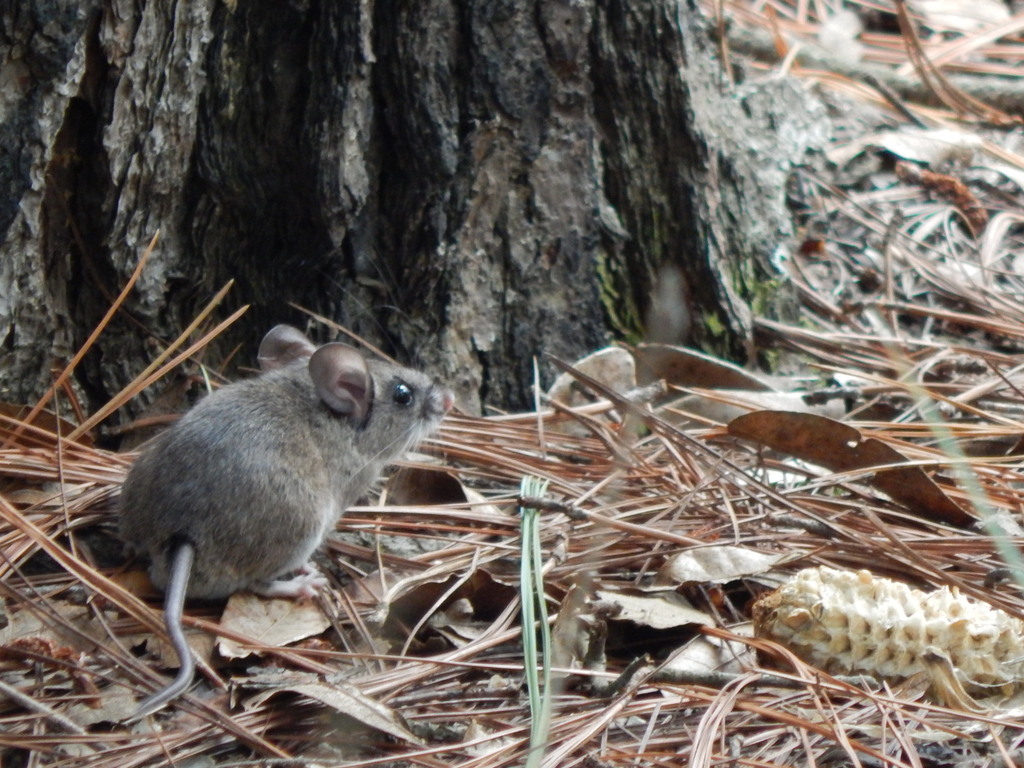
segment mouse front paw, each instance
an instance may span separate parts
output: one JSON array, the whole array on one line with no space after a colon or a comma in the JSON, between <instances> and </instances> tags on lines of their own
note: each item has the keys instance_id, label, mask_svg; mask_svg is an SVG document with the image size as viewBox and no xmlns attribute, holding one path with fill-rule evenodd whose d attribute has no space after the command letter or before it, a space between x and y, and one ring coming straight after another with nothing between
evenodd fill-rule
<instances>
[{"instance_id":1,"label":"mouse front paw","mask_svg":"<svg viewBox=\"0 0 1024 768\"><path fill-rule=\"evenodd\" d=\"M253 591L265 597L298 599L315 597L318 591L328 585L328 580L311 564L307 563L299 569L296 575L288 579L280 579L262 582L253 586Z\"/></svg>"}]
</instances>

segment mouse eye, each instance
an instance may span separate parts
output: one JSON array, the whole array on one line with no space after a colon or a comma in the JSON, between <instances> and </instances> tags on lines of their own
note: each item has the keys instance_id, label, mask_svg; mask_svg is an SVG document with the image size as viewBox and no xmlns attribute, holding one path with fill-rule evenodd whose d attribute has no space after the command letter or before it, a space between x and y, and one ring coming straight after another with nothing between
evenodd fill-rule
<instances>
[{"instance_id":1,"label":"mouse eye","mask_svg":"<svg viewBox=\"0 0 1024 768\"><path fill-rule=\"evenodd\" d=\"M393 384L392 393L392 399L395 404L402 406L408 406L413 402L414 396L413 389L402 381L397 381Z\"/></svg>"}]
</instances>

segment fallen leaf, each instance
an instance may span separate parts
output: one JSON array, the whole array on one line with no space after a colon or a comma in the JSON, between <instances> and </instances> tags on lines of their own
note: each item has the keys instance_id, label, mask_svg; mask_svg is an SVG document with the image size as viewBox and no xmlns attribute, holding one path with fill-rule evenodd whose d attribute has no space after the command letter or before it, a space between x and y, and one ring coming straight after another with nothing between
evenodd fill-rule
<instances>
[{"instance_id":1,"label":"fallen leaf","mask_svg":"<svg viewBox=\"0 0 1024 768\"><path fill-rule=\"evenodd\" d=\"M49 600L48 605L48 615L25 609L6 613L7 624L0 629L0 647L24 640L37 640L51 646L78 652L92 652L97 644L101 645L109 639L102 622L98 622L91 607L59 600ZM116 613L104 610L105 623L116 620Z\"/></svg>"},{"instance_id":2,"label":"fallen leaf","mask_svg":"<svg viewBox=\"0 0 1024 768\"><path fill-rule=\"evenodd\" d=\"M1006 163L998 162L992 162L987 165L988 169L996 172L1002 175L1014 183L1023 190L1024 188L1024 170Z\"/></svg>"},{"instance_id":3,"label":"fallen leaf","mask_svg":"<svg viewBox=\"0 0 1024 768\"><path fill-rule=\"evenodd\" d=\"M636 387L636 366L632 355L626 350L619 347L608 347L591 354L575 362L572 367L577 371L591 377L620 395ZM547 392L548 398L570 406L582 405L592 401L593 396L578 385L575 378L570 373L561 373Z\"/></svg>"},{"instance_id":4,"label":"fallen leaf","mask_svg":"<svg viewBox=\"0 0 1024 768\"><path fill-rule=\"evenodd\" d=\"M593 603L588 594L586 589L575 584L564 597L551 632L551 667L566 669L585 668L605 671L604 641L607 633L603 621L598 620L593 611ZM556 677L565 677L567 672L555 672Z\"/></svg>"},{"instance_id":5,"label":"fallen leaf","mask_svg":"<svg viewBox=\"0 0 1024 768\"><path fill-rule=\"evenodd\" d=\"M634 359L628 351L619 347L608 347L585 357L573 364L573 370L591 378L615 393L625 394L636 388L636 372ZM598 396L592 391L580 384L571 372L565 371L559 375L547 393L548 399L570 407L579 407L595 401ZM592 432L587 426L574 420L554 422L546 428L549 432L579 437L588 436ZM620 417L615 411L600 418L619 421Z\"/></svg>"},{"instance_id":6,"label":"fallen leaf","mask_svg":"<svg viewBox=\"0 0 1024 768\"><path fill-rule=\"evenodd\" d=\"M382 504L392 506L409 506L455 504L465 503L468 499L460 481L451 473L443 470L417 466L408 466L401 468L392 475L386 484Z\"/></svg>"},{"instance_id":7,"label":"fallen leaf","mask_svg":"<svg viewBox=\"0 0 1024 768\"><path fill-rule=\"evenodd\" d=\"M867 149L878 148L904 159L932 166L940 166L950 162L967 166L984 147L983 139L976 134L952 129L920 129L905 127L898 130L885 131L861 137L827 152L828 160L842 167Z\"/></svg>"},{"instance_id":8,"label":"fallen leaf","mask_svg":"<svg viewBox=\"0 0 1024 768\"><path fill-rule=\"evenodd\" d=\"M474 619L472 603L466 597L449 603L445 608L433 614L427 622L431 627L440 633L456 648L464 647L468 642L476 640L488 631L491 626L490 622L486 622Z\"/></svg>"},{"instance_id":9,"label":"fallen leaf","mask_svg":"<svg viewBox=\"0 0 1024 768\"><path fill-rule=\"evenodd\" d=\"M1007 5L999 0L971 0L967 3L962 0L913 0L910 4L913 9L921 14L925 25L945 33L952 31L966 33L978 31L1002 23L1011 17Z\"/></svg>"},{"instance_id":10,"label":"fallen leaf","mask_svg":"<svg viewBox=\"0 0 1024 768\"><path fill-rule=\"evenodd\" d=\"M723 389L765 391L772 391L776 388L757 376L735 365L691 349L661 344L642 344L630 350L637 363L637 381L641 386L662 379L669 384L684 387L699 387L707 389Z\"/></svg>"},{"instance_id":11,"label":"fallen leaf","mask_svg":"<svg viewBox=\"0 0 1024 768\"><path fill-rule=\"evenodd\" d=\"M669 674L680 678L690 676L695 679L712 672L718 673L741 674L755 664L756 660L754 651L744 643L703 635L698 635L688 642L668 659L662 667L662 674Z\"/></svg>"},{"instance_id":12,"label":"fallen leaf","mask_svg":"<svg viewBox=\"0 0 1024 768\"><path fill-rule=\"evenodd\" d=\"M65 713L68 718L82 727L103 723L117 723L125 721L138 709L139 701L131 692L124 689L113 686L102 695L99 707L79 702L74 703L69 706Z\"/></svg>"},{"instance_id":13,"label":"fallen leaf","mask_svg":"<svg viewBox=\"0 0 1024 768\"><path fill-rule=\"evenodd\" d=\"M761 574L775 567L791 555L765 552L749 548L725 544L692 549L678 554L665 563L659 571L656 584L712 583L721 584L745 577Z\"/></svg>"},{"instance_id":14,"label":"fallen leaf","mask_svg":"<svg viewBox=\"0 0 1024 768\"><path fill-rule=\"evenodd\" d=\"M470 637L477 632L473 627L488 622L501 613L518 594L518 582L508 578L503 583L491 570L477 569L465 578L447 575L440 579L432 571L403 573L395 570L375 571L346 585L345 592L355 605L371 608L373 612L367 620L375 625L378 637L405 641L409 628L419 624L426 618L432 618L440 611L450 611L446 617L439 618L441 628L447 626L457 636ZM501 564L495 563L492 568L499 569Z\"/></svg>"},{"instance_id":15,"label":"fallen leaf","mask_svg":"<svg viewBox=\"0 0 1024 768\"><path fill-rule=\"evenodd\" d=\"M243 707L247 712L262 704L271 697L283 692L290 692L309 697L333 709L339 713L356 720L373 729L410 743L423 746L423 742L408 730L403 718L391 708L365 694L357 687L341 679L333 678L322 680L316 675L305 673L287 673L249 677L235 681L243 688L264 687L263 691L248 698L243 702Z\"/></svg>"},{"instance_id":16,"label":"fallen leaf","mask_svg":"<svg viewBox=\"0 0 1024 768\"><path fill-rule=\"evenodd\" d=\"M829 52L838 61L848 66L858 63L863 57L865 46L856 39L863 31L863 26L857 13L851 9L842 9L828 16L821 23L818 30L818 43Z\"/></svg>"},{"instance_id":17,"label":"fallen leaf","mask_svg":"<svg viewBox=\"0 0 1024 768\"><path fill-rule=\"evenodd\" d=\"M111 581L138 597L145 598L152 598L162 594L153 584L146 570L139 568L115 573L110 576Z\"/></svg>"},{"instance_id":18,"label":"fallen leaf","mask_svg":"<svg viewBox=\"0 0 1024 768\"><path fill-rule=\"evenodd\" d=\"M497 731L482 724L476 719L470 720L463 738L464 750L469 756L482 757L504 754L508 754L509 749L518 742L510 736L502 736L501 733L506 733L510 731Z\"/></svg>"},{"instance_id":19,"label":"fallen leaf","mask_svg":"<svg viewBox=\"0 0 1024 768\"><path fill-rule=\"evenodd\" d=\"M845 413L845 403L839 399L830 399L820 404L808 404L805 392L772 392L741 390L716 390L712 392L697 392L667 404L666 408L693 415L717 424L726 424L740 416L754 411L771 410L783 410L796 412L813 413L835 417L842 417Z\"/></svg>"},{"instance_id":20,"label":"fallen leaf","mask_svg":"<svg viewBox=\"0 0 1024 768\"><path fill-rule=\"evenodd\" d=\"M62 418L57 417L49 411L43 410L36 414L32 421L26 423L21 421L32 411L29 406L0 402L0 417L2 417L3 431L13 431L20 424L27 423L28 429L23 431L19 441L29 445L36 439L52 437L55 443L57 435L66 435L74 431L78 426ZM87 446L93 445L93 437L88 434L84 434L75 441L80 444ZM38 431L46 432L49 436L38 436Z\"/></svg>"},{"instance_id":21,"label":"fallen leaf","mask_svg":"<svg viewBox=\"0 0 1024 768\"><path fill-rule=\"evenodd\" d=\"M286 599L265 599L247 592L233 594L225 608L220 624L227 630L250 637L255 643L275 647L280 647L321 633L330 626L330 622L315 602ZM257 652L227 638L220 638L217 645L220 655L230 659L245 657Z\"/></svg>"},{"instance_id":22,"label":"fallen leaf","mask_svg":"<svg viewBox=\"0 0 1024 768\"><path fill-rule=\"evenodd\" d=\"M180 661L174 648L163 633L158 634L146 633L145 634L131 635L125 638L127 644L134 646L145 642L147 651L161 667L167 669L177 669L180 665ZM186 640L195 655L204 662L209 664L213 658L214 647L217 639L204 631L185 628L184 632Z\"/></svg>"},{"instance_id":23,"label":"fallen leaf","mask_svg":"<svg viewBox=\"0 0 1024 768\"><path fill-rule=\"evenodd\" d=\"M694 608L680 595L672 591L667 591L654 593L629 590L598 590L596 596L599 601L619 609L611 620L626 620L655 629L669 629L693 624L714 626L715 621L710 615Z\"/></svg>"},{"instance_id":24,"label":"fallen leaf","mask_svg":"<svg viewBox=\"0 0 1024 768\"><path fill-rule=\"evenodd\" d=\"M856 428L818 415L771 411L761 411L742 416L729 423L728 430L731 435L756 441L781 452L838 472L863 470L881 466L907 463L906 457L878 439L864 437ZM967 528L975 520L949 498L941 488L917 465L876 470L868 481L921 518Z\"/></svg>"}]
</instances>

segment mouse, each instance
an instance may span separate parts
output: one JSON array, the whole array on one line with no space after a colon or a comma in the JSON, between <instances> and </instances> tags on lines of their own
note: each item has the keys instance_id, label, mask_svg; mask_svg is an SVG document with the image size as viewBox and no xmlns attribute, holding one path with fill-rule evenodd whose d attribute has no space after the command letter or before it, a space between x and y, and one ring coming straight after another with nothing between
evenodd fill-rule
<instances>
[{"instance_id":1,"label":"mouse","mask_svg":"<svg viewBox=\"0 0 1024 768\"><path fill-rule=\"evenodd\" d=\"M126 476L120 499L119 522L120 536L131 551L148 556L151 582L164 592L164 621L180 665L174 681L141 702L131 720L152 714L182 694L192 683L196 663L181 626L185 598L223 598L245 589L267 597L310 598L328 582L308 560L347 509L378 479L384 467L436 429L453 404L453 394L422 372L368 357L352 346L337 341L316 347L298 328L279 324L266 334L258 350L259 375L224 386L210 394L141 450Z\"/></svg>"}]
</instances>

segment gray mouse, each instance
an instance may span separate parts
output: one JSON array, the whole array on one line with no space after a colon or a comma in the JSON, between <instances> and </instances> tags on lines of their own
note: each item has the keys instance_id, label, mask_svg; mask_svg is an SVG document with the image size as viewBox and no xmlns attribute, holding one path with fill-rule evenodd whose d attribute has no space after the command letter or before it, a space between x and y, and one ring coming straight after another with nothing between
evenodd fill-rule
<instances>
[{"instance_id":1,"label":"gray mouse","mask_svg":"<svg viewBox=\"0 0 1024 768\"><path fill-rule=\"evenodd\" d=\"M335 342L316 347L298 329L280 324L268 332L259 349L260 376L226 386L210 395L146 447L130 469L123 487L120 505L120 529L123 540L134 550L149 555L151 581L165 592L165 623L181 665L173 683L141 702L133 720L152 713L183 693L193 680L195 663L180 624L185 597L220 598L245 589L273 597L310 597L327 582L308 561L346 508L354 503L379 476L384 467L436 428L453 403L453 395L421 372L365 357L353 347Z\"/></svg>"}]
</instances>

